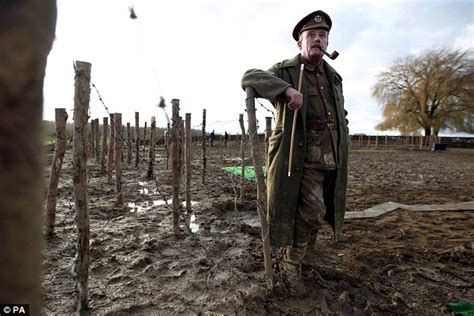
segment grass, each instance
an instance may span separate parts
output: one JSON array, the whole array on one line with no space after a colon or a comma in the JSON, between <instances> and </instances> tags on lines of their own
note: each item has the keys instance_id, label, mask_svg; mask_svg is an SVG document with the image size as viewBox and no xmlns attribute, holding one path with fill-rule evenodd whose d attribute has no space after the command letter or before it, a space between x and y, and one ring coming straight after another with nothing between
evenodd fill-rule
<instances>
[{"instance_id":1,"label":"grass","mask_svg":"<svg viewBox=\"0 0 474 316\"><path fill-rule=\"evenodd\" d=\"M448 146L447 151L453 152L468 153L473 153L474 155L474 148L455 148L449 147Z\"/></svg>"}]
</instances>

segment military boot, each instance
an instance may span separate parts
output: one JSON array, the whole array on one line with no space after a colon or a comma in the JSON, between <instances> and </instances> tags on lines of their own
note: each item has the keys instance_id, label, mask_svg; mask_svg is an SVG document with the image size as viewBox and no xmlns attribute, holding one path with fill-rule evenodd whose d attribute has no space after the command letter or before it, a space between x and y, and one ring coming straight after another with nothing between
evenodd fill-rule
<instances>
[{"instance_id":1,"label":"military boot","mask_svg":"<svg viewBox=\"0 0 474 316\"><path fill-rule=\"evenodd\" d=\"M302 277L301 262L299 256L295 253L294 248L289 248L285 256L283 264L283 269L285 272L286 279L288 288L291 296L302 297L307 295L307 290Z\"/></svg>"},{"instance_id":2,"label":"military boot","mask_svg":"<svg viewBox=\"0 0 474 316\"><path fill-rule=\"evenodd\" d=\"M317 259L316 256L316 246L317 236L318 230L314 230L311 234L306 248L305 255L303 259L303 264L305 265L309 265L311 266L315 264Z\"/></svg>"}]
</instances>

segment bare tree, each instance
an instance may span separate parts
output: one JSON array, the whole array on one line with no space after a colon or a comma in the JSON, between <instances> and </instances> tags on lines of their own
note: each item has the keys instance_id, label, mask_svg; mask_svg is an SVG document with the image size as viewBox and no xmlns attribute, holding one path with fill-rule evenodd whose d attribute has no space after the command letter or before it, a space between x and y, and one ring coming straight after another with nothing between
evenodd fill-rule
<instances>
[{"instance_id":1,"label":"bare tree","mask_svg":"<svg viewBox=\"0 0 474 316\"><path fill-rule=\"evenodd\" d=\"M412 133L422 128L426 136L435 135L442 129L447 129L455 131L473 133L474 129L474 61L472 57L472 52L466 51L443 49L433 49L416 56L409 56L404 59L399 60L387 70L380 73L377 78L377 82L373 88L373 95L382 105L384 119L376 128L380 130L398 129L403 133Z\"/></svg>"}]
</instances>

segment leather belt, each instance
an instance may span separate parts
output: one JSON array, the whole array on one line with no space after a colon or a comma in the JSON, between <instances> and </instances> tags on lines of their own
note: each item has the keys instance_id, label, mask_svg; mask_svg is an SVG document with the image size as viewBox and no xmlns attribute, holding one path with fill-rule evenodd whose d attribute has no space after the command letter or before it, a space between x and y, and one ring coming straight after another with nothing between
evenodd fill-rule
<instances>
[{"instance_id":1,"label":"leather belt","mask_svg":"<svg viewBox=\"0 0 474 316\"><path fill-rule=\"evenodd\" d=\"M337 128L337 123L335 119L324 120L312 119L307 119L306 124L306 129L316 130L320 131L329 130L336 130Z\"/></svg>"}]
</instances>

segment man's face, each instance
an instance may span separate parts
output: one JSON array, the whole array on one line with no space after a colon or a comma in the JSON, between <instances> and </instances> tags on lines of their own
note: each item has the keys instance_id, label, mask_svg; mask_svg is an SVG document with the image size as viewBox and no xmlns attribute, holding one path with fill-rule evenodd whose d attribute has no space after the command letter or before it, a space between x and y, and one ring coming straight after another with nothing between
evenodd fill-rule
<instances>
[{"instance_id":1,"label":"man's face","mask_svg":"<svg viewBox=\"0 0 474 316\"><path fill-rule=\"evenodd\" d=\"M301 55L306 59L315 63L319 63L322 58L324 54L319 48L319 46L326 50L328 45L328 32L324 29L311 29L303 31L297 44L301 51Z\"/></svg>"}]
</instances>

